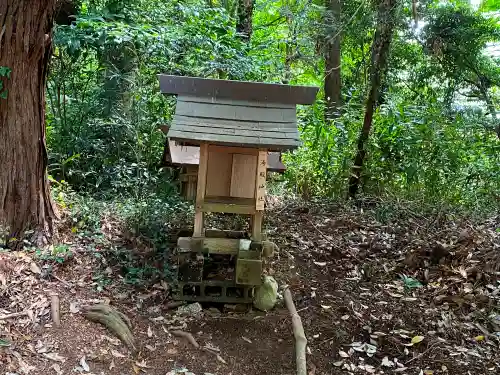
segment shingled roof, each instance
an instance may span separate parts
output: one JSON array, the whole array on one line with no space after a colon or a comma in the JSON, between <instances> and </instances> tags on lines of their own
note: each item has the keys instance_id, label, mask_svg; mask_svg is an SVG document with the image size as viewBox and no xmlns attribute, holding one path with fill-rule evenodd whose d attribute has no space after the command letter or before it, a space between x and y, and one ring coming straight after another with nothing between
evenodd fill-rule
<instances>
[{"instance_id":1,"label":"shingled roof","mask_svg":"<svg viewBox=\"0 0 500 375\"><path fill-rule=\"evenodd\" d=\"M168 136L172 140L196 145L202 142L235 146L265 148L276 151L297 148L300 144L296 120L296 104L312 104L319 89L315 87L236 81L159 75L161 93L177 95L177 105Z\"/></svg>"}]
</instances>

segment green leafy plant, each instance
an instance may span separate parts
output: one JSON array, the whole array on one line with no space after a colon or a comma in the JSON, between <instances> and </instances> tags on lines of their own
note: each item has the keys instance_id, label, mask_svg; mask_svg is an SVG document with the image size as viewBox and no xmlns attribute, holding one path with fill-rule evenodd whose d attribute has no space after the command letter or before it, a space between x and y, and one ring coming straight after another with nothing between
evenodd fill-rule
<instances>
[{"instance_id":1,"label":"green leafy plant","mask_svg":"<svg viewBox=\"0 0 500 375\"><path fill-rule=\"evenodd\" d=\"M406 289L410 289L419 288L423 286L419 281L413 278L409 277L405 275L401 275L401 278L403 282Z\"/></svg>"},{"instance_id":2,"label":"green leafy plant","mask_svg":"<svg viewBox=\"0 0 500 375\"><path fill-rule=\"evenodd\" d=\"M2 80L2 78L10 79L11 71L11 69L7 67L1 66L0 67L0 99L7 99L8 91L7 89L4 89L4 83Z\"/></svg>"},{"instance_id":3,"label":"green leafy plant","mask_svg":"<svg viewBox=\"0 0 500 375\"><path fill-rule=\"evenodd\" d=\"M47 134L49 166L54 199L65 211L68 227L77 239L91 242L97 256L106 257L130 282L141 283L149 277L167 275L168 229L177 224L177 218L192 215L192 207L179 199L175 169L159 166L166 137L157 127L170 123L175 110L175 98L163 97L158 87L158 73L228 79L278 82L323 87L325 71L325 48L323 40L341 33L342 108L334 120L325 120L325 97L321 89L314 105L298 108L297 115L302 145L299 149L282 154L287 171L272 178L272 192L286 196L344 198L363 115L370 71L370 49L376 26L375 9L370 2L343 2L339 24L328 21L322 2L257 2L254 9L252 38L248 43L241 40L236 31L236 3L229 2L136 0L118 1L83 1L70 25L57 25L54 36L54 49L47 88ZM397 201L411 201L416 209L427 210L443 205L485 213L498 210L500 149L492 109L499 107L498 60L487 51L488 43L499 39L495 16L463 4L459 6L429 1L419 4L418 15L425 23L414 29L411 7L406 7L399 20L390 53L389 65L367 147L367 160L362 178L362 195L387 204L376 208L381 221L398 214ZM117 237L128 239L118 244L107 238L106 227L110 218L117 221ZM147 248L147 256L129 251L134 247ZM495 1L484 1L483 8L495 6Z\"/></svg>"},{"instance_id":4,"label":"green leafy plant","mask_svg":"<svg viewBox=\"0 0 500 375\"><path fill-rule=\"evenodd\" d=\"M36 249L35 254L37 258L44 262L49 263L61 264L73 257L73 254L69 246L64 244L60 244L58 245L52 246L47 249L43 250L39 249Z\"/></svg>"}]
</instances>

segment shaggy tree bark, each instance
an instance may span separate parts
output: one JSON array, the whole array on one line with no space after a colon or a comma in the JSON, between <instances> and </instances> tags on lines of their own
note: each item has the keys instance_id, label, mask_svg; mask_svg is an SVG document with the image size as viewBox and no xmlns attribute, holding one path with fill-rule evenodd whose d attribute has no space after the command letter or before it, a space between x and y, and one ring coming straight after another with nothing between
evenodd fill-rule
<instances>
[{"instance_id":1,"label":"shaggy tree bark","mask_svg":"<svg viewBox=\"0 0 500 375\"><path fill-rule=\"evenodd\" d=\"M46 175L47 157L45 141L45 87L48 63L51 53L51 34L56 0L0 0L0 67L6 67L11 70L10 79L2 80L8 91L6 99L0 99L0 226L8 232L0 233L11 238L21 239L26 230L34 230L37 242L51 236L53 227L54 211L50 197L48 180Z\"/></svg>"},{"instance_id":2,"label":"shaggy tree bark","mask_svg":"<svg viewBox=\"0 0 500 375\"><path fill-rule=\"evenodd\" d=\"M238 0L237 17L236 31L240 36L243 41L249 42L251 38L253 29L252 28L252 24L254 4L254 0Z\"/></svg>"},{"instance_id":3,"label":"shaggy tree bark","mask_svg":"<svg viewBox=\"0 0 500 375\"><path fill-rule=\"evenodd\" d=\"M365 146L368 139L372 125L373 116L376 106L382 81L382 77L386 70L387 66L387 59L395 25L395 19L399 0L382 0L379 2L377 27L372 46L370 77L370 88L366 102L364 121L358 140L357 149L357 153L355 158L349 183L349 197L354 198L358 190L364 161L366 154Z\"/></svg>"},{"instance_id":4,"label":"shaggy tree bark","mask_svg":"<svg viewBox=\"0 0 500 375\"><path fill-rule=\"evenodd\" d=\"M339 116L341 101L341 34L340 30L341 0L326 0L326 7L327 11L325 21L328 26L332 25L335 27L328 27L328 29L333 30L332 35L326 35L324 46L325 50L325 75L324 88L326 105L325 112L325 119L328 120Z\"/></svg>"}]
</instances>

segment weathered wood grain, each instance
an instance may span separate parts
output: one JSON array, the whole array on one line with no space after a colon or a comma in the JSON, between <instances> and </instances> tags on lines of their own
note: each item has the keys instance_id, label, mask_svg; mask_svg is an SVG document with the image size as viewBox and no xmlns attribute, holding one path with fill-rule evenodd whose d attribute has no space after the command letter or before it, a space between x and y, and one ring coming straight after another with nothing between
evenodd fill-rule
<instances>
[{"instance_id":1,"label":"weathered wood grain","mask_svg":"<svg viewBox=\"0 0 500 375\"><path fill-rule=\"evenodd\" d=\"M203 233L204 221L204 212L198 208L200 204L204 201L205 195L207 175L208 165L208 143L202 143L200 147L200 162L199 166L197 184L196 205L194 227L194 232L193 236L197 237L201 237Z\"/></svg>"},{"instance_id":2,"label":"weathered wood grain","mask_svg":"<svg viewBox=\"0 0 500 375\"><path fill-rule=\"evenodd\" d=\"M199 144L203 142L215 143L233 146L248 146L260 148L266 148L270 150L278 150L295 148L300 145L300 139L278 139L269 137L242 136L192 132L182 131L178 131L172 128L169 133L171 139L188 142L192 144Z\"/></svg>"},{"instance_id":3,"label":"weathered wood grain","mask_svg":"<svg viewBox=\"0 0 500 375\"><path fill-rule=\"evenodd\" d=\"M232 156L229 154L214 152L209 149L207 178L206 195L209 196L229 196L230 188L232 164Z\"/></svg>"},{"instance_id":4,"label":"weathered wood grain","mask_svg":"<svg viewBox=\"0 0 500 375\"><path fill-rule=\"evenodd\" d=\"M202 118L194 116L188 116L176 114L173 119L172 124L207 127L228 128L246 130L260 130L270 132L297 132L297 126L295 122L266 122L261 120L259 121L250 121L234 120L219 118Z\"/></svg>"},{"instance_id":5,"label":"weathered wood grain","mask_svg":"<svg viewBox=\"0 0 500 375\"><path fill-rule=\"evenodd\" d=\"M224 213L247 214L255 214L255 199L240 198L222 197L210 197L206 196L204 201L199 207L203 212Z\"/></svg>"},{"instance_id":6,"label":"weathered wood grain","mask_svg":"<svg viewBox=\"0 0 500 375\"><path fill-rule=\"evenodd\" d=\"M257 155L233 154L232 159L232 169L231 178L230 195L231 197L254 198L255 190L255 179L257 167Z\"/></svg>"},{"instance_id":7,"label":"weathered wood grain","mask_svg":"<svg viewBox=\"0 0 500 375\"><path fill-rule=\"evenodd\" d=\"M319 88L307 86L297 86L268 83L241 81L236 81L177 76L160 74L158 75L161 92L165 94L188 95L194 95L199 97L212 98L226 98L236 100L246 100L250 101L295 104L312 104L315 100Z\"/></svg>"},{"instance_id":8,"label":"weathered wood grain","mask_svg":"<svg viewBox=\"0 0 500 375\"><path fill-rule=\"evenodd\" d=\"M231 105L236 105L249 107L266 108L274 108L291 109L296 110L296 105L294 104L278 103L258 101L240 100L230 99L218 97L205 97L190 95L179 95L177 98L177 102L200 103L222 104Z\"/></svg>"},{"instance_id":9,"label":"weathered wood grain","mask_svg":"<svg viewBox=\"0 0 500 375\"><path fill-rule=\"evenodd\" d=\"M298 133L291 131L287 132L283 131L280 132L276 131L268 132L265 130L256 129L252 130L245 130L230 128L209 127L188 125L183 125L176 123L171 131L193 133L204 133L218 135L244 136L251 137L258 137L274 139L298 139Z\"/></svg>"},{"instance_id":10,"label":"weathered wood grain","mask_svg":"<svg viewBox=\"0 0 500 375\"><path fill-rule=\"evenodd\" d=\"M215 104L209 103L194 103L179 101L176 106L176 115L191 116L199 118L225 119L229 120L252 121L275 122L273 123L289 122L296 123L296 108L268 108L250 107L238 105Z\"/></svg>"}]
</instances>

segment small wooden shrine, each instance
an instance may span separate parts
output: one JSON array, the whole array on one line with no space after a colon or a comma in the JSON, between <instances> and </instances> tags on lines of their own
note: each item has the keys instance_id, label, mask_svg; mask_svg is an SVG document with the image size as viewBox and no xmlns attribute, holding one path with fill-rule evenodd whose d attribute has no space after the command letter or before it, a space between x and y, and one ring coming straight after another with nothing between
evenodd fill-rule
<instances>
[{"instance_id":1,"label":"small wooden shrine","mask_svg":"<svg viewBox=\"0 0 500 375\"><path fill-rule=\"evenodd\" d=\"M178 268L178 291L175 298L184 300L230 302L252 302L253 289L261 283L262 259L266 246L262 233L267 170L281 163L271 162L272 158L279 158L280 152L298 147L300 143L296 120L296 104L313 104L319 88L312 87L159 75L161 93L177 95L176 110L168 131L169 151L172 163L182 160L181 164L193 166L191 170L196 176L195 214L193 236L179 238L177 250ZM232 231L209 231L204 228L204 216L206 212L246 215L250 217L251 227L250 236Z\"/></svg>"},{"instance_id":2,"label":"small wooden shrine","mask_svg":"<svg viewBox=\"0 0 500 375\"><path fill-rule=\"evenodd\" d=\"M188 200L195 200L196 196L197 183L197 179L199 164L200 146L184 146L168 138L169 126L162 126L162 131L168 136L165 144L162 162L164 166L177 167L179 171L180 190L181 196ZM281 160L281 153L277 152L268 152L267 163L267 172L282 173L287 169Z\"/></svg>"}]
</instances>

